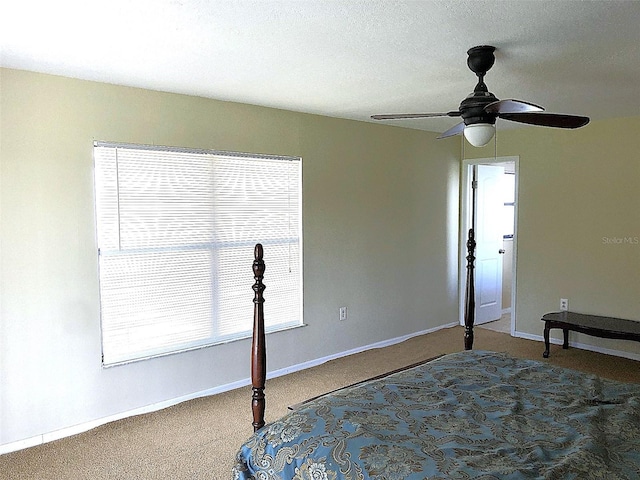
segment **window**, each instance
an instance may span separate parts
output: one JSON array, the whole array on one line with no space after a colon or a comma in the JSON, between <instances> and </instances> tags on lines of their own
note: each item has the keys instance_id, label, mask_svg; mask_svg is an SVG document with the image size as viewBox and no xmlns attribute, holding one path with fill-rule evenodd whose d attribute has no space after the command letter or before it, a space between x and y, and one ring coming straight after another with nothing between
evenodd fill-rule
<instances>
[{"instance_id":1,"label":"window","mask_svg":"<svg viewBox=\"0 0 640 480\"><path fill-rule=\"evenodd\" d=\"M267 296L264 306L267 332L302 325L301 198L301 158L295 158L95 142L94 147L97 228L103 365L111 365L220 343L250 336L253 322L252 266L254 245L259 241L265 248Z\"/></svg>"}]
</instances>

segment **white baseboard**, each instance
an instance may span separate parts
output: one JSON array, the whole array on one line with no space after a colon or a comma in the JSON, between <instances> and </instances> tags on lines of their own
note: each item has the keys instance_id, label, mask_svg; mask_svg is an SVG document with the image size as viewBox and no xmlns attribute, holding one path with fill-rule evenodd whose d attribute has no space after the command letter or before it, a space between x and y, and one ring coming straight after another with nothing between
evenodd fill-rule
<instances>
[{"instance_id":1,"label":"white baseboard","mask_svg":"<svg viewBox=\"0 0 640 480\"><path fill-rule=\"evenodd\" d=\"M313 367L327 362L328 361L369 350L390 346L407 340L414 337L423 335L447 328L458 326L458 322L449 323L444 325L399 337L371 344L335 354L320 358L267 373L267 378L274 378L291 373Z\"/></svg>"},{"instance_id":2,"label":"white baseboard","mask_svg":"<svg viewBox=\"0 0 640 480\"><path fill-rule=\"evenodd\" d=\"M102 425L115 421L134 416L153 412L193 399L225 392L246 386L251 384L251 380L247 378L242 380L160 402L76 425L13 442L0 445L0 455L39 445L85 432ZM393 345L407 340L414 337L434 332L446 328L458 326L458 322L452 323L391 339L360 347L273 371L267 373L267 378L274 378L316 366L328 361L369 350Z\"/></svg>"},{"instance_id":3,"label":"white baseboard","mask_svg":"<svg viewBox=\"0 0 640 480\"><path fill-rule=\"evenodd\" d=\"M242 387L250 384L250 380L248 379L236 382L178 397L164 401L90 421L57 430L14 442L0 445L0 455L50 442L85 432L102 425L115 421L134 416L153 412L190 400L201 397L220 393Z\"/></svg>"},{"instance_id":4,"label":"white baseboard","mask_svg":"<svg viewBox=\"0 0 640 480\"><path fill-rule=\"evenodd\" d=\"M627 358L633 360L640 361L640 354L636 354L636 353L610 349L583 343L581 343L569 340L569 346L572 347L592 351L618 357ZM537 335L516 331L513 336L520 338L536 341L544 342L544 337L540 335ZM562 345L564 340L550 337L550 344Z\"/></svg>"}]
</instances>

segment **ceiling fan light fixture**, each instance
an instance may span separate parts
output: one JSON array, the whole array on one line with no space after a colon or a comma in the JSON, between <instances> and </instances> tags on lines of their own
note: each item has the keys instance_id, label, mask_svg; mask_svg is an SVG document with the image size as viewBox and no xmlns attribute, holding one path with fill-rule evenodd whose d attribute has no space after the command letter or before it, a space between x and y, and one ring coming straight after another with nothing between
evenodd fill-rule
<instances>
[{"instance_id":1,"label":"ceiling fan light fixture","mask_svg":"<svg viewBox=\"0 0 640 480\"><path fill-rule=\"evenodd\" d=\"M487 123L475 123L477 124L466 125L464 129L464 136L470 144L476 147L481 147L488 144L494 136L495 132L495 125Z\"/></svg>"}]
</instances>

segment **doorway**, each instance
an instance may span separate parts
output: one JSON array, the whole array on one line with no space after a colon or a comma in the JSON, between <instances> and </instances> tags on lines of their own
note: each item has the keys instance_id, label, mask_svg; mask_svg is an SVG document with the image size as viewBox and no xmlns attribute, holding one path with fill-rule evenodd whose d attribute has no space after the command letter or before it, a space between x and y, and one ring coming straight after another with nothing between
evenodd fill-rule
<instances>
[{"instance_id":1,"label":"doorway","mask_svg":"<svg viewBox=\"0 0 640 480\"><path fill-rule=\"evenodd\" d=\"M462 208L460 238L460 323L464 326L464 300L467 260L466 244L468 231L473 225L476 239L475 282L475 325L483 325L487 328L515 335L516 238L518 167L519 157L501 157L463 160L462 171ZM476 181L476 189L471 188L474 177ZM475 203L475 216L472 208Z\"/></svg>"}]
</instances>

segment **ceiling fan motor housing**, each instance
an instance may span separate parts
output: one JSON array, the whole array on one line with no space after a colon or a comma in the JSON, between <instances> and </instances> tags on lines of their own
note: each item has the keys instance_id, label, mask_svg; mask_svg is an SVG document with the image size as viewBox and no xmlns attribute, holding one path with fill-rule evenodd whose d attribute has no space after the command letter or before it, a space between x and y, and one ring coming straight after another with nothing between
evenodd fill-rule
<instances>
[{"instance_id":1,"label":"ceiling fan motor housing","mask_svg":"<svg viewBox=\"0 0 640 480\"><path fill-rule=\"evenodd\" d=\"M485 107L489 104L499 100L490 92L481 92L475 91L462 101L459 107L460 115L466 125L470 125L480 123L495 124L497 115L493 113L489 113L485 111Z\"/></svg>"},{"instance_id":2,"label":"ceiling fan motor housing","mask_svg":"<svg viewBox=\"0 0 640 480\"><path fill-rule=\"evenodd\" d=\"M473 92L462 101L459 107L460 116L463 118L465 125L470 125L480 123L495 124L497 116L484 110L487 105L498 100L488 89L484 81L484 76L489 69L494 65L495 59L494 52L496 47L485 45L469 48L467 63L469 67L478 77L478 82Z\"/></svg>"}]
</instances>

